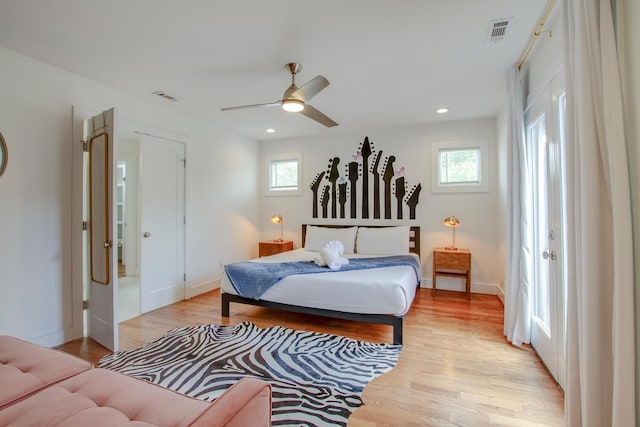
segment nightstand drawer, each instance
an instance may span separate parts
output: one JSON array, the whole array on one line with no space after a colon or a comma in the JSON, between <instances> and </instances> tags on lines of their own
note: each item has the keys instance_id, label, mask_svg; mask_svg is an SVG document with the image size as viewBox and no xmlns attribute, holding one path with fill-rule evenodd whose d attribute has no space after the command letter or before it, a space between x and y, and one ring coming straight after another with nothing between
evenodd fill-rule
<instances>
[{"instance_id":1,"label":"nightstand drawer","mask_svg":"<svg viewBox=\"0 0 640 427\"><path fill-rule=\"evenodd\" d=\"M259 242L259 257L265 256L274 255L279 253L288 251L293 250L293 241L282 241L284 242L276 241L266 241L262 242Z\"/></svg>"},{"instance_id":2,"label":"nightstand drawer","mask_svg":"<svg viewBox=\"0 0 640 427\"><path fill-rule=\"evenodd\" d=\"M470 263L471 253L441 252L434 252L435 262L438 268L443 269L457 269L466 270L470 269Z\"/></svg>"}]
</instances>

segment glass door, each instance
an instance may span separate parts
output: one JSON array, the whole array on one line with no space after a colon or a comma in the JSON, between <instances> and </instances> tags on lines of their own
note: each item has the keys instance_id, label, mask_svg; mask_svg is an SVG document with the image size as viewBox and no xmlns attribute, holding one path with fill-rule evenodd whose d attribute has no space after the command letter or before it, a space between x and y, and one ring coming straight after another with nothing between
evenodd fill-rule
<instances>
[{"instance_id":1,"label":"glass door","mask_svg":"<svg viewBox=\"0 0 640 427\"><path fill-rule=\"evenodd\" d=\"M531 166L532 198L530 202L531 216L533 223L533 270L531 304L531 341L532 345L560 386L564 388L565 366L564 360L565 318L565 307L563 271L563 182L562 155L564 119L564 88L562 77L558 76L551 81L549 85L528 109L525 115L526 137L528 157Z\"/></svg>"}]
</instances>

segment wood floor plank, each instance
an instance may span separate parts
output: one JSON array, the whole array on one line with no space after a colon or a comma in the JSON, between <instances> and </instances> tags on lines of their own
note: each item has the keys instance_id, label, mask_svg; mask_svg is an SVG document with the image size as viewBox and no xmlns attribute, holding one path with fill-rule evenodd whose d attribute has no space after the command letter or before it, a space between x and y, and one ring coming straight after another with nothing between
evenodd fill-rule
<instances>
[{"instance_id":1,"label":"wood floor plank","mask_svg":"<svg viewBox=\"0 0 640 427\"><path fill-rule=\"evenodd\" d=\"M429 289L419 289L412 307L405 320L403 349L396 368L371 382L363 392L364 406L353 413L349 420L349 426L367 427L400 426L564 426L564 397L530 346L520 348L510 345L503 336L503 308L497 297L473 294L470 302L459 293L441 291L433 298ZM128 320L120 324L120 348L124 350L137 348L162 336L164 332L176 327L213 323L226 325L248 320L260 327L281 325L292 328L342 335L371 342L391 342L391 327L298 314L236 304L231 304L231 318L221 318L219 291L214 291ZM89 338L64 344L58 348L96 363L109 352Z\"/></svg>"}]
</instances>

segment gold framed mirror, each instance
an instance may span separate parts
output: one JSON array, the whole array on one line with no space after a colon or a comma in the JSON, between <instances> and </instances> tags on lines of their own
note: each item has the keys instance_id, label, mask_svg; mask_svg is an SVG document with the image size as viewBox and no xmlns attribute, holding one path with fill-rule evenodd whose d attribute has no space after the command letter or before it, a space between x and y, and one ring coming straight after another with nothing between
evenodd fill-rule
<instances>
[{"instance_id":1,"label":"gold framed mirror","mask_svg":"<svg viewBox=\"0 0 640 427\"><path fill-rule=\"evenodd\" d=\"M0 135L0 176L2 176L6 169L8 162L8 151L6 142L1 132Z\"/></svg>"},{"instance_id":2,"label":"gold framed mirror","mask_svg":"<svg viewBox=\"0 0 640 427\"><path fill-rule=\"evenodd\" d=\"M109 216L108 212L110 204L108 187L110 176L108 166L110 144L109 137L106 131L92 137L89 142L89 221L90 277L92 281L101 284L107 285L111 282L110 275L110 254L111 248Z\"/></svg>"}]
</instances>

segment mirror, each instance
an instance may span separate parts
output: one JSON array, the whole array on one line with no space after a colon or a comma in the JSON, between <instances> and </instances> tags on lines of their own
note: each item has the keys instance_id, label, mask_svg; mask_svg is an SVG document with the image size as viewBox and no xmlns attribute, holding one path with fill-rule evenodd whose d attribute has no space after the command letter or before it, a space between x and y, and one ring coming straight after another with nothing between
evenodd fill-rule
<instances>
[{"instance_id":1,"label":"mirror","mask_svg":"<svg viewBox=\"0 0 640 427\"><path fill-rule=\"evenodd\" d=\"M6 143L1 133L0 134L0 176L2 176L6 169L8 161L8 152Z\"/></svg>"},{"instance_id":2,"label":"mirror","mask_svg":"<svg viewBox=\"0 0 640 427\"><path fill-rule=\"evenodd\" d=\"M108 210L110 205L109 196L107 189L109 177L108 164L109 148L110 150L108 134L104 132L90 138L89 144L89 223L90 277L93 282L104 284L110 284L110 252L111 244L109 239L110 233L110 228Z\"/></svg>"}]
</instances>

